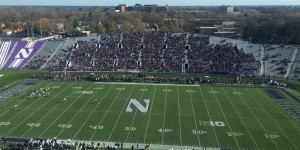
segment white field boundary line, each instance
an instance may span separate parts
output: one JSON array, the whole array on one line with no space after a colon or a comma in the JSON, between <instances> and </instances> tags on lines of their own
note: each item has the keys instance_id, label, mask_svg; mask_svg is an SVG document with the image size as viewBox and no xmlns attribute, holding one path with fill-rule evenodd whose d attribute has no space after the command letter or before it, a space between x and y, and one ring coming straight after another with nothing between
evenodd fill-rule
<instances>
[{"instance_id":1,"label":"white field boundary line","mask_svg":"<svg viewBox=\"0 0 300 150\"><path fill-rule=\"evenodd\" d=\"M176 89L177 87L177 95L178 109L178 115L179 119L178 117L179 127L180 132L179 135L180 133L179 139L180 137L180 145L182 145L182 133L181 120L180 113L181 115L180 108L180 101L179 103L180 98L179 93L179 89L177 85Z\"/></svg>"},{"instance_id":2,"label":"white field boundary line","mask_svg":"<svg viewBox=\"0 0 300 150\"><path fill-rule=\"evenodd\" d=\"M92 115L92 113L93 115L95 111L100 105L103 100L111 90L114 86L115 85L111 86L110 88L102 98L100 102L98 104L93 110L87 118L80 128L73 137L72 140L76 139L75 138L85 125L88 120L89 120Z\"/></svg>"},{"instance_id":3,"label":"white field boundary line","mask_svg":"<svg viewBox=\"0 0 300 150\"><path fill-rule=\"evenodd\" d=\"M239 94L239 96L247 107L248 109L254 117L255 117L257 121L265 132L267 135L268 133L265 128L261 123L257 117L253 112L252 109L250 109L248 105L245 101L243 97ZM277 144L276 144L272 138L270 138L270 139L274 145L275 145L278 150L279 150L279 148ZM236 91L237 91L235 88L233 89Z\"/></svg>"},{"instance_id":4,"label":"white field boundary line","mask_svg":"<svg viewBox=\"0 0 300 150\"><path fill-rule=\"evenodd\" d=\"M1 114L0 117L3 115L4 115L11 110L9 108L8 110ZM26 101L27 100L23 100L20 102L16 104L19 105ZM12 101L10 101L6 102L4 105L3 103L4 106L8 103ZM41 85L41 83L37 83L40 85L36 85L37 87ZM23 92L28 91L28 89L26 90ZM50 85L53 83L48 84ZM29 107L24 107L27 108ZM29 89L30 89L30 88L29 87Z\"/></svg>"},{"instance_id":5,"label":"white field boundary line","mask_svg":"<svg viewBox=\"0 0 300 150\"><path fill-rule=\"evenodd\" d=\"M114 103L121 92L123 90L119 90L117 95L115 97L113 101L112 103L111 101L111 104L107 110L109 111ZM98 126L100 126L104 119L107 115L108 112L106 112L98 124ZM91 141L94 136L98 130L99 129L95 129L95 130L89 140ZM122 88L124 88L125 84L123 84Z\"/></svg>"},{"instance_id":6,"label":"white field boundary line","mask_svg":"<svg viewBox=\"0 0 300 150\"><path fill-rule=\"evenodd\" d=\"M129 85L147 85L158 86L156 85L165 86L198 86L200 85L194 84L185 85L183 84L165 84L149 83L139 83L131 82L133 83L123 82L93 82L96 84L119 84L124 85L122 84Z\"/></svg>"},{"instance_id":7,"label":"white field boundary line","mask_svg":"<svg viewBox=\"0 0 300 150\"><path fill-rule=\"evenodd\" d=\"M6 135L6 136L10 133L16 128L21 125L24 121L32 115L32 114L24 120L19 124L12 129L4 135ZM11 120L18 115L22 113L20 112L22 112L26 109L22 109L22 111L20 111L8 120L6 121L10 121ZM36 103L37 103L40 98L40 96L38 99L26 107L24 108L27 108ZM53 83L48 84L50 85Z\"/></svg>"},{"instance_id":8,"label":"white field boundary line","mask_svg":"<svg viewBox=\"0 0 300 150\"><path fill-rule=\"evenodd\" d=\"M73 116L69 122L66 124L70 124L73 120L75 117L76 119L76 117L89 102L90 104L90 100L95 96L97 92L96 92L87 100L86 100L85 104L78 110L80 111L76 111L78 112L74 115ZM66 128L63 128L57 135L56 137L59 137L60 135ZM96 108L98 106L97 104Z\"/></svg>"},{"instance_id":9,"label":"white field boundary line","mask_svg":"<svg viewBox=\"0 0 300 150\"><path fill-rule=\"evenodd\" d=\"M210 120L212 120L212 119L209 112L206 102L205 98L202 91L201 87L199 85L199 89L203 99L207 112ZM220 146L217 135L216 136L216 132L213 126L212 127L217 143L218 147L220 147Z\"/></svg>"},{"instance_id":10,"label":"white field boundary line","mask_svg":"<svg viewBox=\"0 0 300 150\"><path fill-rule=\"evenodd\" d=\"M222 107L221 106L219 102L219 100L214 92L213 94L218 104L225 119L231 132L233 132L233 131L227 118L224 112ZM233 136L234 139L238 147L239 150L240 148L240 146L238 142L237 141L235 136ZM211 86L210 88L212 90L213 90Z\"/></svg>"},{"instance_id":11,"label":"white field boundary line","mask_svg":"<svg viewBox=\"0 0 300 150\"><path fill-rule=\"evenodd\" d=\"M48 127L43 131L45 132L43 132L38 136L41 137L42 137L43 134L57 121L66 111L67 110L83 95L83 93L79 95L78 98L77 98L62 112ZM87 89L90 89L93 85L92 83Z\"/></svg>"},{"instance_id":12,"label":"white field boundary line","mask_svg":"<svg viewBox=\"0 0 300 150\"><path fill-rule=\"evenodd\" d=\"M68 86L60 92L59 93L59 94L57 94L53 97L47 102L45 103L41 106L40 107L39 109L37 109L31 114L35 114L38 110L40 110L40 108L41 108L50 102L50 101L56 97L61 93L67 89L72 85L74 84L71 84ZM40 122L44 118L58 106L58 105L57 103L55 107L54 107L49 111L40 119L36 122ZM29 128L21 137L24 137L33 127L33 126ZM31 115L25 119L22 123L26 120L31 116L33 115ZM69 95L73 92L71 92L67 95Z\"/></svg>"},{"instance_id":13,"label":"white field boundary line","mask_svg":"<svg viewBox=\"0 0 300 150\"><path fill-rule=\"evenodd\" d=\"M251 93L246 89L247 93L250 95L253 100L254 101L256 101L254 102L260 105L258 106L261 106L265 112L271 119L281 131L289 140L293 145L296 149L299 149L295 144L290 138L284 131L277 123L273 118L268 112L261 104L262 103L257 102Z\"/></svg>"},{"instance_id":14,"label":"white field boundary line","mask_svg":"<svg viewBox=\"0 0 300 150\"><path fill-rule=\"evenodd\" d=\"M259 149L259 147L254 138L250 131L243 120L240 114L237 110L235 106L232 102L230 98L227 93L228 92L224 92L226 91L222 88L222 90L225 94L228 100L229 100L235 111L238 115L241 121L246 128L246 129L250 136L252 140L255 144L257 149Z\"/></svg>"},{"instance_id":15,"label":"white field boundary line","mask_svg":"<svg viewBox=\"0 0 300 150\"><path fill-rule=\"evenodd\" d=\"M147 122L145 134L144 138L144 142L142 143L146 143L146 139L148 131L149 125L150 120L151 116L152 109L154 105L154 103L156 91L157 86L155 86L154 93L152 99L152 104L150 105L150 109L149 116Z\"/></svg>"},{"instance_id":16,"label":"white field boundary line","mask_svg":"<svg viewBox=\"0 0 300 150\"><path fill-rule=\"evenodd\" d=\"M131 129L132 126L136 116L137 112L137 110L134 114L134 116L132 120L130 125L130 129ZM125 142L126 143L127 143L129 135L130 135L131 131L131 130L129 130L128 134L127 132L127 136ZM145 91L146 90L143 90L141 96L140 95L140 100L141 100ZM144 85L143 89L145 89L146 85Z\"/></svg>"},{"instance_id":17,"label":"white field boundary line","mask_svg":"<svg viewBox=\"0 0 300 150\"><path fill-rule=\"evenodd\" d=\"M166 110L166 102L168 90L167 85L165 88L166 92L165 90L165 96L164 103L165 101L164 106L164 113L163 117L164 116L163 123L163 127L162 130L163 128L162 137L162 146L164 142L164 135L165 131L164 133L165 129L165 124Z\"/></svg>"},{"instance_id":18,"label":"white field boundary line","mask_svg":"<svg viewBox=\"0 0 300 150\"><path fill-rule=\"evenodd\" d=\"M291 121L289 116L287 116L283 109L279 108L278 107L276 104L273 103L275 102L270 99L269 100L269 96L268 98L264 93L263 95L262 91L257 88L255 89L260 92L261 92L261 93L274 107L283 115L284 115L287 120L300 132L300 130L297 125L296 125Z\"/></svg>"},{"instance_id":19,"label":"white field boundary line","mask_svg":"<svg viewBox=\"0 0 300 150\"><path fill-rule=\"evenodd\" d=\"M109 136L107 141L109 141L115 129L122 114L122 111L119 113L119 114L117 119ZM129 94L126 99L129 99L136 85L134 85L131 90ZM123 108L120 110L125 110L126 104L128 104L126 100L123 107Z\"/></svg>"},{"instance_id":20,"label":"white field boundary line","mask_svg":"<svg viewBox=\"0 0 300 150\"><path fill-rule=\"evenodd\" d=\"M196 118L194 106L191 94L191 92L189 92L189 95L192 108L194 121L195 123L195 127L197 132L198 132L197 119ZM199 147L201 147L201 144L199 134L197 134L197 136ZM190 90L189 86L188 89L189 90Z\"/></svg>"}]
</instances>

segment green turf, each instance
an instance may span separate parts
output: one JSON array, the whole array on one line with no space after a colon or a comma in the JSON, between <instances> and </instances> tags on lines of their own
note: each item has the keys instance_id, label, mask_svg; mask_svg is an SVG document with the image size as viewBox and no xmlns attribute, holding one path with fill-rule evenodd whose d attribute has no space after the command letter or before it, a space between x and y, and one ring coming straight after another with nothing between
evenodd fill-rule
<instances>
[{"instance_id":1,"label":"green turf","mask_svg":"<svg viewBox=\"0 0 300 150\"><path fill-rule=\"evenodd\" d=\"M15 82L19 80L28 79L33 79L34 75L40 75L48 73L47 74L49 73L47 72L40 71L24 70L20 71L16 70L4 70L6 71L0 70L0 85L5 84L12 84L10 83ZM0 88L1 90L1 85Z\"/></svg>"},{"instance_id":2,"label":"green turf","mask_svg":"<svg viewBox=\"0 0 300 150\"><path fill-rule=\"evenodd\" d=\"M40 137L81 140L100 141L112 141L128 143L142 143L172 145L179 145L245 149L300 149L300 125L261 88L202 86L143 84L107 83L65 83L39 82L31 89L36 89L50 87L51 96L28 99L21 99L21 95L6 102L4 108L0 110L0 125L0 136L17 137ZM132 105L133 112L125 112L130 99L135 99L145 106L144 99L150 99L150 104L146 113L141 112ZM17 110L9 109L17 104ZM81 91L93 91L93 93L85 92ZM66 103L62 102L66 98ZM292 100L289 96L285 97Z\"/></svg>"}]
</instances>

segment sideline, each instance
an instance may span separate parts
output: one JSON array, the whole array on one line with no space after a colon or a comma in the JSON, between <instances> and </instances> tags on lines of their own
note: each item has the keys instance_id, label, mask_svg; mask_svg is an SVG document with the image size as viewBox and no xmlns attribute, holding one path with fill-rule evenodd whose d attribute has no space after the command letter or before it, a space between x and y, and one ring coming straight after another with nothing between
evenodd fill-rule
<instances>
[{"instance_id":1,"label":"sideline","mask_svg":"<svg viewBox=\"0 0 300 150\"><path fill-rule=\"evenodd\" d=\"M136 82L94 82L92 83L99 84L110 84L133 85L147 85L160 86L158 85L165 86L183 86L185 87L190 86L199 87L197 86L204 87L202 86L207 87L231 87L248 88L261 88L265 89L269 88L274 89L284 89L284 87L264 86L266 85L259 86L255 86L246 84L221 84L223 83L217 84L196 84L198 83L192 84L186 84L178 83L180 84L168 83L154 83Z\"/></svg>"},{"instance_id":2,"label":"sideline","mask_svg":"<svg viewBox=\"0 0 300 150\"><path fill-rule=\"evenodd\" d=\"M156 85L167 86L198 86L200 85L194 84L167 84L163 83L165 84L155 83L146 83L142 82L144 83L130 82L93 82L96 84L118 84L125 85L123 84L128 85L151 85L158 86Z\"/></svg>"}]
</instances>

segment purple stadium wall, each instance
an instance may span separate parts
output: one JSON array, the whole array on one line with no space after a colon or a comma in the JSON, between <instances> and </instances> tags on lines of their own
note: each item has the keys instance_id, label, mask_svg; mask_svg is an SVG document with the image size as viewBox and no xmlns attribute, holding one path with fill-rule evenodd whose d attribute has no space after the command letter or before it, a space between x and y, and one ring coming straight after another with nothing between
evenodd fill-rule
<instances>
[{"instance_id":1,"label":"purple stadium wall","mask_svg":"<svg viewBox=\"0 0 300 150\"><path fill-rule=\"evenodd\" d=\"M22 42L18 42L18 43L12 54L7 62L4 67L5 68L21 68L35 56L38 52L44 43L45 42L39 41L30 42L20 41Z\"/></svg>"},{"instance_id":2,"label":"purple stadium wall","mask_svg":"<svg viewBox=\"0 0 300 150\"><path fill-rule=\"evenodd\" d=\"M3 42L2 44L1 42L0 49L0 69L2 69L4 65L5 61L10 53L15 43L13 42Z\"/></svg>"}]
</instances>

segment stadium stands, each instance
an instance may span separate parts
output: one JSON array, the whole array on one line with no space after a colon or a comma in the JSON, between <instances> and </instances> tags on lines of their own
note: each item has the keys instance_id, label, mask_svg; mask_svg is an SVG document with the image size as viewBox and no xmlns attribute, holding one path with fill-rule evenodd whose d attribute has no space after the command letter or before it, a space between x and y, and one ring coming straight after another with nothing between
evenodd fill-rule
<instances>
[{"instance_id":1,"label":"stadium stands","mask_svg":"<svg viewBox=\"0 0 300 150\"><path fill-rule=\"evenodd\" d=\"M180 73L213 74L232 75L251 76L265 76L282 78L299 79L300 67L300 56L298 47L294 46L271 45L265 44L253 44L246 41L194 34L177 33L149 32L137 33L104 34L97 36L93 36L44 42L17 42L16 44L9 42L1 43L1 55L0 59L2 68L22 68L38 70L65 71L116 71L120 72L125 71L157 72ZM31 48L27 46L33 46L33 52L21 50L25 47Z\"/></svg>"},{"instance_id":2,"label":"stadium stands","mask_svg":"<svg viewBox=\"0 0 300 150\"><path fill-rule=\"evenodd\" d=\"M45 47L41 48L40 52L32 59L25 65L25 68L30 69L37 70L41 68L43 64L47 64L45 63L49 58L50 60L50 57L59 46L60 48L61 42L59 41L50 41L45 44Z\"/></svg>"},{"instance_id":3,"label":"stadium stands","mask_svg":"<svg viewBox=\"0 0 300 150\"><path fill-rule=\"evenodd\" d=\"M260 66L259 75L263 75L271 77L299 80L299 72L300 74L299 67L300 69L299 64L300 56L298 50L299 50L298 46L284 45L257 44L253 44L245 41L236 40L232 39L215 37L210 37L210 43L212 43L216 44L221 43L225 44L232 43L238 47L238 49L243 49L244 52L247 53L253 54L254 58L259 61L260 61Z\"/></svg>"},{"instance_id":4,"label":"stadium stands","mask_svg":"<svg viewBox=\"0 0 300 150\"><path fill-rule=\"evenodd\" d=\"M259 65L252 55L246 54L229 44L225 45L217 45L213 46L208 43L208 37L194 39L194 37L183 34L178 33L174 34L169 33L165 34L153 33L123 33L118 35L103 35L98 41L78 41L71 49L67 50L71 52L68 58L61 59L62 62L59 62L56 67L60 71L65 71L64 68L68 71L118 71L137 70L149 72L191 73L230 74L237 74L240 72L247 74L256 75L258 70ZM201 63L207 70L201 70L197 69L200 65L196 63ZM226 53L226 58L224 59L220 57L222 53ZM206 40L206 42L194 42L198 40ZM194 49L189 50L190 46ZM254 71L256 73L249 73ZM201 50L197 48L202 48Z\"/></svg>"}]
</instances>

